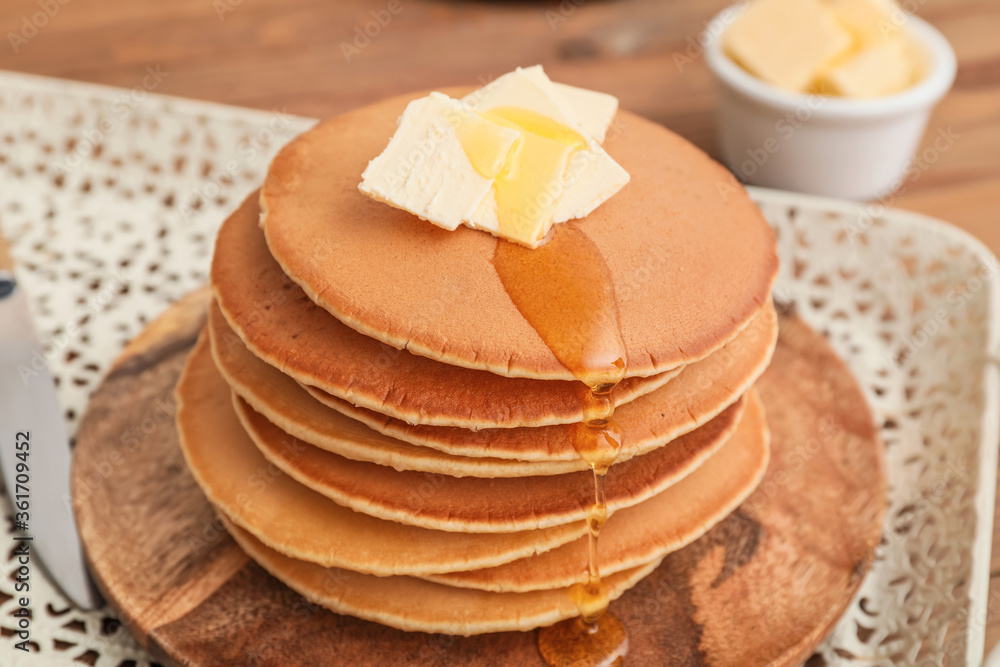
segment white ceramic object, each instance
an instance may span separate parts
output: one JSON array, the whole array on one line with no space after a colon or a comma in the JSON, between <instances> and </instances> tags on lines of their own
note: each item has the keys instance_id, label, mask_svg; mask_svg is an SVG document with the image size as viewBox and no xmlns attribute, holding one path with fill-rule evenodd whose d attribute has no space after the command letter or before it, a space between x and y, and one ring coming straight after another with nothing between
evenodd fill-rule
<instances>
[{"instance_id":1,"label":"white ceramic object","mask_svg":"<svg viewBox=\"0 0 1000 667\"><path fill-rule=\"evenodd\" d=\"M777 232L782 269L774 297L795 304L800 316L826 335L860 382L882 428L890 487L884 537L860 592L810 665L882 667L893 665L981 667L985 629L993 605L988 596L1000 400L1000 267L982 244L954 227L909 212L753 188L751 194ZM276 148L315 122L309 119L148 94L138 101L125 90L0 71L0 223L7 234L39 328L51 349L50 364L71 432L102 375L124 344L170 303L206 281L215 231L228 212L259 183ZM32 654L8 649L13 639L0 637L0 664L4 667L79 667L82 655L95 667L117 667L126 659L146 667L153 663L125 630L102 622L111 609L88 612L73 609L40 572L32 580L32 638L40 648ZM8 627L17 603L13 580L0 576L0 627ZM167 415L156 411L134 429L140 443L147 427L160 428ZM84 142L102 127L102 151L95 155ZM8 545L0 553L4 573L18 567ZM0 545L12 544L11 522L0 520ZM0 493L0 517L11 514L7 499Z\"/></svg>"},{"instance_id":2,"label":"white ceramic object","mask_svg":"<svg viewBox=\"0 0 1000 667\"><path fill-rule=\"evenodd\" d=\"M950 44L933 26L910 14L905 28L926 53L926 76L905 91L881 98L853 99L798 93L781 89L754 77L729 58L722 48L722 34L744 9L734 5L716 16L705 31L705 56L719 84L718 137L724 163L744 182L781 189L848 199L877 199L896 189L905 176L924 133L932 109L951 87L956 73L956 59ZM955 141L946 128L942 128L936 155ZM934 160L913 163L917 169Z\"/></svg>"}]
</instances>

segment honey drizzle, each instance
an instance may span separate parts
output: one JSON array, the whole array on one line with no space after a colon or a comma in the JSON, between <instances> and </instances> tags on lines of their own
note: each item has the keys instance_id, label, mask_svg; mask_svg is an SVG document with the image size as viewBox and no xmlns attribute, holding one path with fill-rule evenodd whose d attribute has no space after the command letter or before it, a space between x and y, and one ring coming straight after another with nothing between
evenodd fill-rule
<instances>
[{"instance_id":1,"label":"honey drizzle","mask_svg":"<svg viewBox=\"0 0 1000 667\"><path fill-rule=\"evenodd\" d=\"M559 225L548 244L533 250L499 239L492 261L506 290L513 302L560 362L582 382L583 422L572 426L574 447L593 471L594 501L587 509L588 551L586 578L569 589L580 616L541 630L538 637L539 651L550 666L595 667L620 664L627 650L627 636L623 625L606 611L609 603L607 589L600 575L598 545L600 532L608 516L606 497L606 475L621 451L621 433L614 421L613 390L625 375L627 357L619 322L618 307L609 270L596 245L573 224Z\"/></svg>"}]
</instances>

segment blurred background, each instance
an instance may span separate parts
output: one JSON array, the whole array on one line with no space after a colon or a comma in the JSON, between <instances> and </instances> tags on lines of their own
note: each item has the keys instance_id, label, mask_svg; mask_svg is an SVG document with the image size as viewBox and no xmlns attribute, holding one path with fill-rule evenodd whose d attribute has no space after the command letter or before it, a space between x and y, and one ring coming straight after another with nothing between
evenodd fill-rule
<instances>
[{"instance_id":1,"label":"blurred background","mask_svg":"<svg viewBox=\"0 0 1000 667\"><path fill-rule=\"evenodd\" d=\"M151 67L164 75L155 92L312 116L327 116L398 92L460 84L474 84L522 65L543 64L552 79L613 93L623 107L665 124L718 158L714 132L715 88L700 44L707 21L730 2L723 0L564 0L557 2L462 2L435 0L113 0L0 0L0 68L125 87L137 86ZM951 92L934 113L924 141L929 146L938 130L950 128L959 138L926 169L896 192L891 204L947 219L984 239L996 253L1000 248L1000 6L996 0L907 0L901 5L935 25L951 41L959 60L958 78Z\"/></svg>"}]
</instances>

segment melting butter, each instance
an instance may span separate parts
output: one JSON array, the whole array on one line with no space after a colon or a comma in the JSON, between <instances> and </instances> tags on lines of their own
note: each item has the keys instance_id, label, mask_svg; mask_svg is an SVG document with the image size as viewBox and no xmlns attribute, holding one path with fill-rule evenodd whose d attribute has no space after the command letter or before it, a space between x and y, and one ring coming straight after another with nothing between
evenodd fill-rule
<instances>
[{"instance_id":1,"label":"melting butter","mask_svg":"<svg viewBox=\"0 0 1000 667\"><path fill-rule=\"evenodd\" d=\"M554 224L585 217L628 183L629 175L600 145L617 110L617 100L611 96L551 82L539 66L510 72L459 101L438 93L410 102L387 146L365 169L358 190L374 199L409 212L444 229L453 230L462 224L533 248L539 246Z\"/></svg>"},{"instance_id":2,"label":"melting butter","mask_svg":"<svg viewBox=\"0 0 1000 667\"><path fill-rule=\"evenodd\" d=\"M587 139L571 128L543 115L525 108L508 106L494 108L478 114L479 119L459 124L456 131L462 147L476 171L484 177L493 179L493 195L496 203L499 235L508 238L539 241L551 227L556 205L566 186L571 161L575 153L587 150ZM507 128L519 132L519 137L509 149L505 136L498 128Z\"/></svg>"}]
</instances>

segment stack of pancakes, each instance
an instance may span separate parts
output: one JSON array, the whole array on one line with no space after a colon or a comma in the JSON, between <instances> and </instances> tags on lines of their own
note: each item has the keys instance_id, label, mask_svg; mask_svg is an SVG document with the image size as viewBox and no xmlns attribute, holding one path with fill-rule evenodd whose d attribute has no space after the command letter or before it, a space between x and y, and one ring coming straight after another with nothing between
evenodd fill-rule
<instances>
[{"instance_id":1,"label":"stack of pancakes","mask_svg":"<svg viewBox=\"0 0 1000 667\"><path fill-rule=\"evenodd\" d=\"M409 96L393 99L325 121L286 146L272 164L264 185L222 225L211 270L214 296L206 332L191 355L177 390L182 447L194 476L240 545L270 573L307 597L333 610L408 630L463 634L532 629L578 614L567 588L587 577L587 507L593 503L593 476L573 446L573 431L583 418L583 387L518 311L490 262L500 240L467 227L449 232L363 196L356 188L368 160L381 153ZM633 176L627 187L585 219L570 223L592 240L607 265L616 296L621 335L628 352L626 379L612 391L623 450L607 477L608 520L600 536L599 565L614 599L654 569L665 555L696 539L749 496L766 469L770 448L764 408L753 388L776 346L777 318L768 296L778 267L773 235L752 202L729 174L688 143L659 126L622 111L604 148Z\"/></svg>"}]
</instances>

